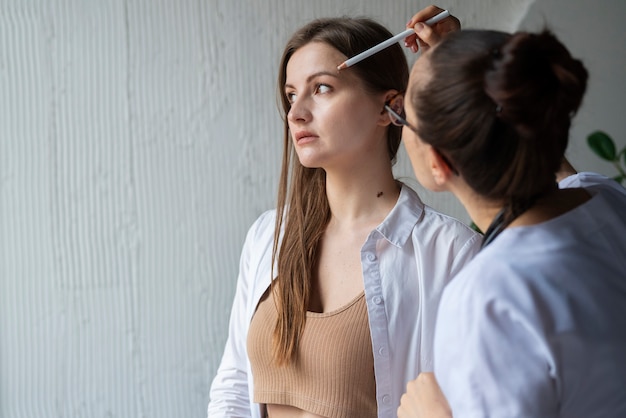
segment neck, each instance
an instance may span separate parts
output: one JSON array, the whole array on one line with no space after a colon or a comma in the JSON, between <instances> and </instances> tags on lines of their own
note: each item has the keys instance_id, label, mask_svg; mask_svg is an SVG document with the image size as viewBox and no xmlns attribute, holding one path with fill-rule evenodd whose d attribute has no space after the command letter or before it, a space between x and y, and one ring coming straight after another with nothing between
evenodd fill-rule
<instances>
[{"instance_id":1,"label":"neck","mask_svg":"<svg viewBox=\"0 0 626 418\"><path fill-rule=\"evenodd\" d=\"M540 197L530 209L521 215L511 223L511 226L527 226L534 225L545 222L562 215L567 212L588 201L591 197L587 191L581 188L568 188L555 190Z\"/></svg>"},{"instance_id":2,"label":"neck","mask_svg":"<svg viewBox=\"0 0 626 418\"><path fill-rule=\"evenodd\" d=\"M556 185L553 190L547 191L535 200L532 205L517 216L507 227L530 226L547 221L563 214L588 200L590 195L583 189L559 189ZM449 188L457 197L466 209L471 219L483 232L487 230L504 206L503 202L489 201L473 192L466 184L458 185Z\"/></svg>"},{"instance_id":3,"label":"neck","mask_svg":"<svg viewBox=\"0 0 626 418\"><path fill-rule=\"evenodd\" d=\"M385 170L373 170L370 166L369 170L355 171L348 173L344 172L340 173L327 171L326 184L326 190L331 213L331 221L347 224L353 223L372 223L378 225L386 216L396 203L400 192L400 187L394 178L390 167Z\"/></svg>"},{"instance_id":4,"label":"neck","mask_svg":"<svg viewBox=\"0 0 626 418\"><path fill-rule=\"evenodd\" d=\"M497 216L502 210L505 205L501 202L496 202L488 200L474 193L470 188L461 190L459 189L452 191L461 202L471 219L482 232L486 232L489 227Z\"/></svg>"}]
</instances>

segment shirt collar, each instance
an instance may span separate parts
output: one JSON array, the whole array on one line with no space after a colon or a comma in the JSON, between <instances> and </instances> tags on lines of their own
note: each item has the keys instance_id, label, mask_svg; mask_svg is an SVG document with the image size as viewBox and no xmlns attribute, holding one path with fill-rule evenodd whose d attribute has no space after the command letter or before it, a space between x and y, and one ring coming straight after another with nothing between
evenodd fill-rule
<instances>
[{"instance_id":1,"label":"shirt collar","mask_svg":"<svg viewBox=\"0 0 626 418\"><path fill-rule=\"evenodd\" d=\"M414 190L402 183L400 194L397 203L381 224L376 229L382 236L395 246L402 247L412 234L415 224L423 217L424 211L424 204Z\"/></svg>"}]
</instances>

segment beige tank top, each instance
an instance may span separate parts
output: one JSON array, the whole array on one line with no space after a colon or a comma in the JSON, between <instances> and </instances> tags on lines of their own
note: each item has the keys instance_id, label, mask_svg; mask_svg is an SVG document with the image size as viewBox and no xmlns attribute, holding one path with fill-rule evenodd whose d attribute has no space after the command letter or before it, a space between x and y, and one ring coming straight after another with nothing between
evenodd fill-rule
<instances>
[{"instance_id":1,"label":"beige tank top","mask_svg":"<svg viewBox=\"0 0 626 418\"><path fill-rule=\"evenodd\" d=\"M335 418L362 417L377 417L377 410L373 354L364 291L347 305L333 312L321 313L308 312L304 331L298 352L298 361L287 366L279 367L272 361L272 339L277 313L271 291L268 296L261 301L251 323L247 341L247 349L252 369L254 386L254 402L264 404L279 404L293 406L323 416Z\"/></svg>"}]
</instances>

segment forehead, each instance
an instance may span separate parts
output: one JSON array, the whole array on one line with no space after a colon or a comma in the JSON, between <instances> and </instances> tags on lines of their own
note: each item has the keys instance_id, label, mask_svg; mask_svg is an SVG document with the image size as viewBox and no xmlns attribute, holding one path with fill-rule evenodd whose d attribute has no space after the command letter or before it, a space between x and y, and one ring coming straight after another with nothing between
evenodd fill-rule
<instances>
[{"instance_id":1,"label":"forehead","mask_svg":"<svg viewBox=\"0 0 626 418\"><path fill-rule=\"evenodd\" d=\"M288 84L292 81L322 72L330 73L339 76L341 72L336 67L348 58L335 48L325 43L314 41L306 44L295 51L290 58L286 67L286 80Z\"/></svg>"}]
</instances>

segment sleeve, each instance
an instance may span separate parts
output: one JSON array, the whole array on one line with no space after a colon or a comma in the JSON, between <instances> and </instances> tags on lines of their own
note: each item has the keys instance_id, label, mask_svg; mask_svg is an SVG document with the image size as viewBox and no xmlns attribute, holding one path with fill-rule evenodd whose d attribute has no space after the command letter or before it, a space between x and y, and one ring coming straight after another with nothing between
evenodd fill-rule
<instances>
[{"instance_id":1,"label":"sleeve","mask_svg":"<svg viewBox=\"0 0 626 418\"><path fill-rule=\"evenodd\" d=\"M482 289L463 289L458 285L446 290L440 306L438 324L435 338L435 374L453 412L453 417L549 417L558 416L558 399L555 381L551 376L552 367L547 350L531 324L509 304L493 298L485 298ZM478 297L468 297L469 293Z\"/></svg>"},{"instance_id":2,"label":"sleeve","mask_svg":"<svg viewBox=\"0 0 626 418\"><path fill-rule=\"evenodd\" d=\"M210 389L210 399L208 407L208 418L229 417L252 417L249 390L248 361L246 345L248 325L247 306L251 290L251 282L254 278L254 271L251 260L255 251L256 232L261 221L261 217L250 229L247 235L241 255L236 291L230 317L228 335L222 359Z\"/></svg>"}]
</instances>

